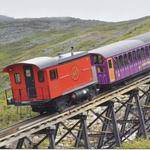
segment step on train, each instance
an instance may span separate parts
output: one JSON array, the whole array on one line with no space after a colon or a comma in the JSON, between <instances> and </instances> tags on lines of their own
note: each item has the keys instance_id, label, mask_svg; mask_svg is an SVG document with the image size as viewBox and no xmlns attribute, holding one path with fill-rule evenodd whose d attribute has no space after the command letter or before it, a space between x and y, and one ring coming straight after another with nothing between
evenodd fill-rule
<instances>
[{"instance_id":1,"label":"step on train","mask_svg":"<svg viewBox=\"0 0 150 150\"><path fill-rule=\"evenodd\" d=\"M21 105L30 105L33 111L37 112L42 113L46 112L53 113L57 111L62 111L69 106L77 104L85 100L90 100L99 93L106 88L120 83L128 79L129 78L134 77L144 72L150 71L150 32L131 38L108 45L92 50L88 51L72 52L54 57L39 57L9 65L4 68L3 71L9 74L10 81L12 94L12 97L8 97L7 100L8 104L20 106Z\"/></svg>"}]
</instances>

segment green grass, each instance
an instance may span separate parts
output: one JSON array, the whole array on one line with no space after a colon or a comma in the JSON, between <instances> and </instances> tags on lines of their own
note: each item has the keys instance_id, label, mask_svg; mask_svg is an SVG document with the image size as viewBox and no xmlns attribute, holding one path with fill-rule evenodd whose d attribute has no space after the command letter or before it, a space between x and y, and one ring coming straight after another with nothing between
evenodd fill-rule
<instances>
[{"instance_id":1,"label":"green grass","mask_svg":"<svg viewBox=\"0 0 150 150\"><path fill-rule=\"evenodd\" d=\"M7 103L6 102L4 93L0 93L0 129L3 128L5 128L22 120L33 117L34 116L38 114L33 112L32 112L31 108L28 106L17 107L15 106L7 106Z\"/></svg>"},{"instance_id":2,"label":"green grass","mask_svg":"<svg viewBox=\"0 0 150 150\"><path fill-rule=\"evenodd\" d=\"M150 149L150 140L140 139L136 139L136 140L124 143L123 142L122 149Z\"/></svg>"}]
</instances>

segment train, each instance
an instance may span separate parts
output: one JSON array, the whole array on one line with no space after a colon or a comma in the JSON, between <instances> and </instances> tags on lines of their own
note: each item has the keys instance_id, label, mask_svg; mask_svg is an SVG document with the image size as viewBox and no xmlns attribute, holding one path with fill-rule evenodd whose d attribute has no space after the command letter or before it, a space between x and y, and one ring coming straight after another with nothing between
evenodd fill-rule
<instances>
[{"instance_id":1,"label":"train","mask_svg":"<svg viewBox=\"0 0 150 150\"><path fill-rule=\"evenodd\" d=\"M149 32L124 40L88 51L69 52L65 54L61 54L55 57L39 57L23 61L6 66L2 71L9 74L10 84L12 93L12 97L8 97L7 101L9 105L14 105L18 106L25 105L30 105L33 111L41 113L50 112L48 113L60 112L73 105L79 104L86 100L90 100L96 96L109 87L112 87L127 80L150 70L150 32Z\"/></svg>"}]
</instances>

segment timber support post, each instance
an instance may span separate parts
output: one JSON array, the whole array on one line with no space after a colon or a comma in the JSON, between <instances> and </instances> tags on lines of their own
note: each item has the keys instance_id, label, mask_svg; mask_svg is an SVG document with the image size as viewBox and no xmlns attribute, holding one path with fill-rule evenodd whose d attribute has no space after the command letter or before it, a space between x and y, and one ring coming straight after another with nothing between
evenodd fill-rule
<instances>
[{"instance_id":1,"label":"timber support post","mask_svg":"<svg viewBox=\"0 0 150 150\"><path fill-rule=\"evenodd\" d=\"M24 143L24 139L26 138L23 138L19 139L17 144L16 149L21 149Z\"/></svg>"},{"instance_id":2,"label":"timber support post","mask_svg":"<svg viewBox=\"0 0 150 150\"><path fill-rule=\"evenodd\" d=\"M110 101L106 103L107 109L105 116L105 118L103 122L102 128L98 142L97 148L99 149L103 147L105 145L105 141L108 139L109 135L112 135L112 133L116 142L116 146L120 146L121 144L119 129L118 129L116 117L114 109L114 103ZM108 130L108 128L111 128L111 131Z\"/></svg>"},{"instance_id":3,"label":"timber support post","mask_svg":"<svg viewBox=\"0 0 150 150\"><path fill-rule=\"evenodd\" d=\"M56 132L55 134L56 128L55 126L51 126L49 129L48 137L49 139L49 144L48 149L54 149L55 147L55 140Z\"/></svg>"},{"instance_id":4,"label":"timber support post","mask_svg":"<svg viewBox=\"0 0 150 150\"><path fill-rule=\"evenodd\" d=\"M75 145L75 147L79 147L79 144L81 141L82 138L84 142L84 148L89 149L90 147L88 133L87 125L86 121L87 117L87 113L83 113L77 116L80 120L80 126L77 137L78 140L76 140Z\"/></svg>"}]
</instances>

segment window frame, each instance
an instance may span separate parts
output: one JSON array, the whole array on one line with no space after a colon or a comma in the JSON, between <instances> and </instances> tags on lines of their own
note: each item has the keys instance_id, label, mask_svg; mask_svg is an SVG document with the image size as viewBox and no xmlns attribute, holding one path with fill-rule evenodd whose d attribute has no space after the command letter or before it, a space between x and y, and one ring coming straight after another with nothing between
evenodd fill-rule
<instances>
[{"instance_id":1,"label":"window frame","mask_svg":"<svg viewBox=\"0 0 150 150\"><path fill-rule=\"evenodd\" d=\"M145 46L145 51L146 57L149 57L150 55L150 51L148 46Z\"/></svg>"},{"instance_id":2,"label":"window frame","mask_svg":"<svg viewBox=\"0 0 150 150\"><path fill-rule=\"evenodd\" d=\"M55 69L53 69L49 70L49 76L51 81L59 79L58 78L58 71L56 67Z\"/></svg>"},{"instance_id":3,"label":"window frame","mask_svg":"<svg viewBox=\"0 0 150 150\"><path fill-rule=\"evenodd\" d=\"M132 58L133 62L138 60L137 57L137 55L136 50L133 50L132 53Z\"/></svg>"},{"instance_id":4,"label":"window frame","mask_svg":"<svg viewBox=\"0 0 150 150\"><path fill-rule=\"evenodd\" d=\"M114 62L115 68L119 68L119 62L118 64L119 59L117 55L114 59Z\"/></svg>"},{"instance_id":5,"label":"window frame","mask_svg":"<svg viewBox=\"0 0 150 150\"><path fill-rule=\"evenodd\" d=\"M44 82L45 81L44 72L43 70L39 70L37 73L38 77L38 82ZM42 75L42 76L41 77L41 75Z\"/></svg>"},{"instance_id":6,"label":"window frame","mask_svg":"<svg viewBox=\"0 0 150 150\"><path fill-rule=\"evenodd\" d=\"M25 71L25 75L27 78L32 76L31 70L30 69L26 69Z\"/></svg>"},{"instance_id":7,"label":"window frame","mask_svg":"<svg viewBox=\"0 0 150 150\"><path fill-rule=\"evenodd\" d=\"M136 53L137 51L137 58L138 60L142 60L141 51L141 49L137 49Z\"/></svg>"},{"instance_id":8,"label":"window frame","mask_svg":"<svg viewBox=\"0 0 150 150\"><path fill-rule=\"evenodd\" d=\"M124 64L126 66L129 64L128 57L129 56L125 53L123 56Z\"/></svg>"},{"instance_id":9,"label":"window frame","mask_svg":"<svg viewBox=\"0 0 150 150\"><path fill-rule=\"evenodd\" d=\"M128 64L135 62L133 60L132 52L129 52L128 55Z\"/></svg>"},{"instance_id":10,"label":"window frame","mask_svg":"<svg viewBox=\"0 0 150 150\"><path fill-rule=\"evenodd\" d=\"M109 69L112 69L113 68L112 59L108 59L108 65Z\"/></svg>"},{"instance_id":11,"label":"window frame","mask_svg":"<svg viewBox=\"0 0 150 150\"><path fill-rule=\"evenodd\" d=\"M118 59L119 57L119 68L125 67L124 66L124 64L123 55L119 55Z\"/></svg>"},{"instance_id":12,"label":"window frame","mask_svg":"<svg viewBox=\"0 0 150 150\"><path fill-rule=\"evenodd\" d=\"M20 84L21 83L21 76L20 73L14 73L14 79L16 84ZM17 76L20 78L17 78ZM19 79L19 81L18 80ZM19 76L18 76L19 75Z\"/></svg>"},{"instance_id":13,"label":"window frame","mask_svg":"<svg viewBox=\"0 0 150 150\"><path fill-rule=\"evenodd\" d=\"M145 48L143 47L141 47L141 56L143 60L145 57Z\"/></svg>"}]
</instances>

